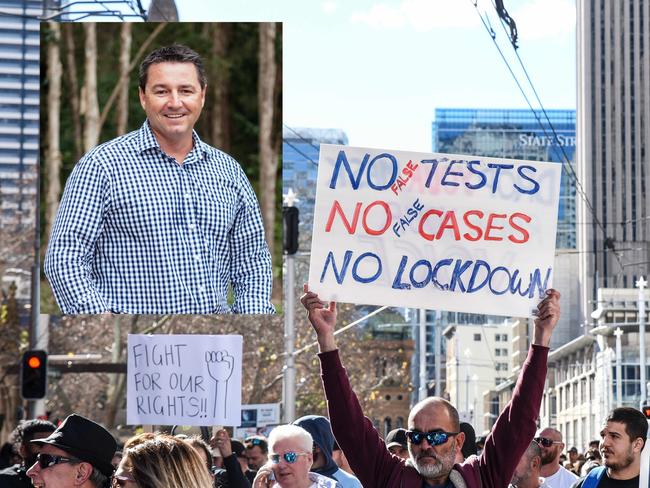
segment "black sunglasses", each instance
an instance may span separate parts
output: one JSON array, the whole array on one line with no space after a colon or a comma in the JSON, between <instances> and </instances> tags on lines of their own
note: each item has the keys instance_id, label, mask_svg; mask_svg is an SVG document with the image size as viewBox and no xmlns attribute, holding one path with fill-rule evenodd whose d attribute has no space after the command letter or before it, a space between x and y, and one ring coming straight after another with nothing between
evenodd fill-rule
<instances>
[{"instance_id":1,"label":"black sunglasses","mask_svg":"<svg viewBox=\"0 0 650 488\"><path fill-rule=\"evenodd\" d=\"M45 469L53 466L58 464L67 463L78 463L82 461L76 458L52 455L44 453L39 453L36 458L38 464L41 469Z\"/></svg>"},{"instance_id":2,"label":"black sunglasses","mask_svg":"<svg viewBox=\"0 0 650 488\"><path fill-rule=\"evenodd\" d=\"M550 447L554 444L562 444L562 442L560 441L553 441L552 439L541 437L537 437L533 439L537 444L542 446L545 447Z\"/></svg>"},{"instance_id":3,"label":"black sunglasses","mask_svg":"<svg viewBox=\"0 0 650 488\"><path fill-rule=\"evenodd\" d=\"M447 432L439 430L426 432L414 431L406 431L407 438L415 445L420 445L425 438L431 446L441 445L447 442L449 438L459 434L459 432L454 433L452 432Z\"/></svg>"}]
</instances>

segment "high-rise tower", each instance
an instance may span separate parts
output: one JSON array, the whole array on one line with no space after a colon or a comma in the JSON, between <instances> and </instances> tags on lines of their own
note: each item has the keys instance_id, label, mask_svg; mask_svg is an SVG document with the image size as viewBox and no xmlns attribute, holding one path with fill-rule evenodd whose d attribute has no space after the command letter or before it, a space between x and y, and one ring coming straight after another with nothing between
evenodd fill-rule
<instances>
[{"instance_id":1,"label":"high-rise tower","mask_svg":"<svg viewBox=\"0 0 650 488\"><path fill-rule=\"evenodd\" d=\"M577 68L578 92L576 130L576 159L579 178L589 203L578 197L577 214L578 246L580 253L580 278L582 317L589 320L589 313L595 309L596 287L632 287L639 276L648 274L650 259L650 84L650 0L577 0Z\"/></svg>"}]
</instances>

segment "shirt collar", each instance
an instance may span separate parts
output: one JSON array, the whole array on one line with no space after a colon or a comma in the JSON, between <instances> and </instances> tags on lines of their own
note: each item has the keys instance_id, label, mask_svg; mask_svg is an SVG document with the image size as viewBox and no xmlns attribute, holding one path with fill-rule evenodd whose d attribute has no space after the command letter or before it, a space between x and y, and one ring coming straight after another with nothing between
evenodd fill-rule
<instances>
[{"instance_id":1,"label":"shirt collar","mask_svg":"<svg viewBox=\"0 0 650 488\"><path fill-rule=\"evenodd\" d=\"M162 150L152 131L148 120L145 121L138 132L138 149L140 153L144 152L150 149L155 148ZM189 155L195 155L200 161L206 158L206 150L203 143L194 129L192 132L193 143L193 147Z\"/></svg>"}]
</instances>

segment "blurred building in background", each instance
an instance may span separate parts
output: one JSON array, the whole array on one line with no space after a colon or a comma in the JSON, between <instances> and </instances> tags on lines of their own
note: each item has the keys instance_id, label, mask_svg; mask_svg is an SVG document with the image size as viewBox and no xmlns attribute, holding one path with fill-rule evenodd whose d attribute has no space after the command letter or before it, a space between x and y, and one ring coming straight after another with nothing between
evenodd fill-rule
<instances>
[{"instance_id":1,"label":"blurred building in background","mask_svg":"<svg viewBox=\"0 0 650 488\"><path fill-rule=\"evenodd\" d=\"M590 313L596 308L597 288L632 288L641 274L647 276L650 262L650 144L650 3L643 0L577 0L577 84L578 88L576 132L577 136L576 162L578 174L588 200L578 199L578 248L580 252L580 279L582 318L589 323Z\"/></svg>"}]
</instances>

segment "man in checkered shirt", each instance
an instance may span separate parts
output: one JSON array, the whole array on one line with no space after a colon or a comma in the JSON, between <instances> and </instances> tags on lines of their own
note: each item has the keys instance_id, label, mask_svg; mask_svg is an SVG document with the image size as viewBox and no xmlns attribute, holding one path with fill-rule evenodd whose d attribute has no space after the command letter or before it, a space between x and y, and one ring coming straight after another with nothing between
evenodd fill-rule
<instances>
[{"instance_id":1,"label":"man in checkered shirt","mask_svg":"<svg viewBox=\"0 0 650 488\"><path fill-rule=\"evenodd\" d=\"M158 49L147 56L140 67L139 98L147 119L140 129L98 146L85 155L77 164L67 182L54 225L43 267L60 308L66 314L106 313L186 313L197 314L220 313L275 313L271 301L272 269L257 199L241 167L232 157L202 142L193 130L204 104L207 84L203 64L198 54L186 47L177 45ZM226 302L230 285L234 301L231 306Z\"/></svg>"}]
</instances>

